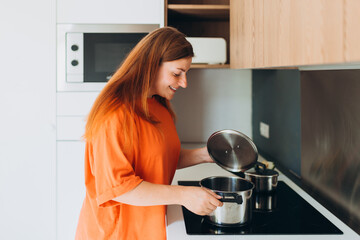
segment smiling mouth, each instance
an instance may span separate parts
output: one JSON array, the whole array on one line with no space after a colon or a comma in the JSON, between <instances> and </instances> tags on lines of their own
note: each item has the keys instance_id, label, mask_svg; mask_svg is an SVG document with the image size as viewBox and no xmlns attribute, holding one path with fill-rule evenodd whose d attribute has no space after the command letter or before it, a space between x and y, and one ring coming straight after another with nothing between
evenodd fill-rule
<instances>
[{"instance_id":1,"label":"smiling mouth","mask_svg":"<svg viewBox=\"0 0 360 240\"><path fill-rule=\"evenodd\" d=\"M171 86L169 86L171 90L172 89L174 91L178 90L177 89Z\"/></svg>"}]
</instances>

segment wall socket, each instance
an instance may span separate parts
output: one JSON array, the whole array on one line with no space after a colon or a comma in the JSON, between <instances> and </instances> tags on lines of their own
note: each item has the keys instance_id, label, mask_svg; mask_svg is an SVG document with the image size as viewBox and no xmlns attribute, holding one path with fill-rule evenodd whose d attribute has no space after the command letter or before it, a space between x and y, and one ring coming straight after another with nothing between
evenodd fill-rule
<instances>
[{"instance_id":1,"label":"wall socket","mask_svg":"<svg viewBox=\"0 0 360 240\"><path fill-rule=\"evenodd\" d=\"M268 139L269 139L270 135L269 137L269 125L263 122L260 122L260 128L259 126L260 131L260 135Z\"/></svg>"}]
</instances>

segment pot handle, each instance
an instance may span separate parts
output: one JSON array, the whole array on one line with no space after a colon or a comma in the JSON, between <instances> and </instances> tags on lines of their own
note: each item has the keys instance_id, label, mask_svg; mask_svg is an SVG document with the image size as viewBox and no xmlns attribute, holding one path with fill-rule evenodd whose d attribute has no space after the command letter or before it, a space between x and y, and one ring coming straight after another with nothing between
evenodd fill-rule
<instances>
[{"instance_id":1,"label":"pot handle","mask_svg":"<svg viewBox=\"0 0 360 240\"><path fill-rule=\"evenodd\" d=\"M243 202L242 196L237 194L238 193L216 193L221 196L223 197L220 199L218 199L222 202L234 202L238 204L242 204Z\"/></svg>"}]
</instances>

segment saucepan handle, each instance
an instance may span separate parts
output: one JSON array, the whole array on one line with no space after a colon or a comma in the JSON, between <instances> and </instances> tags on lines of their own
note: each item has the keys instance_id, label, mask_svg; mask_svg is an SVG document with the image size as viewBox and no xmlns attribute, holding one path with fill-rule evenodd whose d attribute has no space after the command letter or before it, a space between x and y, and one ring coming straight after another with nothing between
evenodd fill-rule
<instances>
[{"instance_id":1,"label":"saucepan handle","mask_svg":"<svg viewBox=\"0 0 360 240\"><path fill-rule=\"evenodd\" d=\"M223 197L219 200L222 202L234 202L238 204L242 204L243 202L242 196L237 194L238 193L216 193L221 196Z\"/></svg>"}]
</instances>

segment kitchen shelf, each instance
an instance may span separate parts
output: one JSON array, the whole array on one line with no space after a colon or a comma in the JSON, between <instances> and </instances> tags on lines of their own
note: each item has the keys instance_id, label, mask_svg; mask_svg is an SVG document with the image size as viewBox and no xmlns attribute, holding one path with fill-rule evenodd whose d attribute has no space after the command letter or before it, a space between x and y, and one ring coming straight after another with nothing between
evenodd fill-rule
<instances>
[{"instance_id":1,"label":"kitchen shelf","mask_svg":"<svg viewBox=\"0 0 360 240\"><path fill-rule=\"evenodd\" d=\"M230 68L230 64L191 64L190 68L193 69L199 69L204 68L209 69L224 68L222 69Z\"/></svg>"},{"instance_id":2,"label":"kitchen shelf","mask_svg":"<svg viewBox=\"0 0 360 240\"><path fill-rule=\"evenodd\" d=\"M230 68L229 62L230 52L230 25L229 21L230 17L230 0L165 0L165 26L171 26L176 28L188 37L222 38L226 40L226 49L227 61L223 64L192 64L190 68Z\"/></svg>"},{"instance_id":3,"label":"kitchen shelf","mask_svg":"<svg viewBox=\"0 0 360 240\"><path fill-rule=\"evenodd\" d=\"M299 70L304 66L274 66L272 67L255 67L243 68L245 69L262 70Z\"/></svg>"},{"instance_id":4,"label":"kitchen shelf","mask_svg":"<svg viewBox=\"0 0 360 240\"><path fill-rule=\"evenodd\" d=\"M203 18L208 19L228 19L229 17L230 6L228 5L211 5L191 4L169 4L168 6L168 10L180 15L187 16Z\"/></svg>"}]
</instances>

